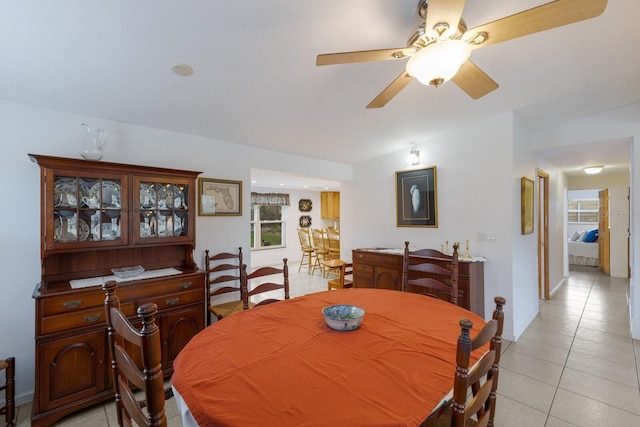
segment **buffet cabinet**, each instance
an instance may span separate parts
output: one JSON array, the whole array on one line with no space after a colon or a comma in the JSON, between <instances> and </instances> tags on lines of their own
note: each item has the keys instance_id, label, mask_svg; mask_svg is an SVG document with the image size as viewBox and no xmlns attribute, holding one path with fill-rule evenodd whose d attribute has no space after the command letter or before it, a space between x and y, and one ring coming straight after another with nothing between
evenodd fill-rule
<instances>
[{"instance_id":1,"label":"buffet cabinet","mask_svg":"<svg viewBox=\"0 0 640 427\"><path fill-rule=\"evenodd\" d=\"M394 249L356 249L352 251L354 286L359 287L402 290L403 258L402 250ZM458 304L484 318L484 263L480 261L470 261L460 260L458 271ZM440 260L433 258L436 263L444 267L448 260ZM408 292L422 292L421 288L408 288ZM443 295L442 299L447 300L450 296Z\"/></svg>"},{"instance_id":2,"label":"buffet cabinet","mask_svg":"<svg viewBox=\"0 0 640 427\"><path fill-rule=\"evenodd\" d=\"M103 281L115 279L119 282L117 291L122 310L134 325L139 324L136 311L139 306L152 302L158 305L156 320L161 332L162 366L165 377L171 376L173 360L188 341L204 328L206 292L204 272L199 270L193 258L195 243L195 197L197 172L36 155L28 155L41 169L41 280L33 294L35 302L35 384L31 422L33 426L50 426L64 416L113 397L112 379L105 318ZM112 269L141 266L146 270L139 276L125 279L113 277Z\"/></svg>"}]
</instances>

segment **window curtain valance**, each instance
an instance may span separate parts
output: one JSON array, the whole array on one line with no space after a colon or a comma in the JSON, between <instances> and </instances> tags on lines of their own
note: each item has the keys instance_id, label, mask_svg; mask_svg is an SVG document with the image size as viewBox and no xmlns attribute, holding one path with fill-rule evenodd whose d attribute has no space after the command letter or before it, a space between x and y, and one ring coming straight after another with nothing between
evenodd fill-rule
<instances>
[{"instance_id":1,"label":"window curtain valance","mask_svg":"<svg viewBox=\"0 0 640 427\"><path fill-rule=\"evenodd\" d=\"M261 193L251 192L251 205L281 206L289 206L290 204L289 194L279 193Z\"/></svg>"}]
</instances>

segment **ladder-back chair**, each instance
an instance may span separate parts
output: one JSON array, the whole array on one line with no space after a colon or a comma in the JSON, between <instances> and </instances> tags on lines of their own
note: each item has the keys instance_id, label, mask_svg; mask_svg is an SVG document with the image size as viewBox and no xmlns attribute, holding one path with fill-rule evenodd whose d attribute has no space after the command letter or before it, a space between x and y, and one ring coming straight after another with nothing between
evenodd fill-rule
<instances>
[{"instance_id":1,"label":"ladder-back chair","mask_svg":"<svg viewBox=\"0 0 640 427\"><path fill-rule=\"evenodd\" d=\"M504 317L503 307L506 303L504 297L494 297L496 307L491 320L471 339L469 333L473 325L472 321L468 319L460 319L461 334L458 339L456 355L456 368L453 392L453 397L449 405L443 407L424 422L420 427L446 427L493 426L495 416L502 337ZM470 363L471 353L485 346L489 342L489 349L471 368Z\"/></svg>"},{"instance_id":2,"label":"ladder-back chair","mask_svg":"<svg viewBox=\"0 0 640 427\"><path fill-rule=\"evenodd\" d=\"M5 384L0 387L0 391L5 391L5 403L0 409L0 415L5 415L6 426L14 426L15 414L15 357L10 357L0 361L0 370L5 371Z\"/></svg>"},{"instance_id":3,"label":"ladder-back chair","mask_svg":"<svg viewBox=\"0 0 640 427\"><path fill-rule=\"evenodd\" d=\"M405 242L403 261L403 291L416 291L440 299L446 300L458 306L458 244L453 245L454 250L453 255L447 255L437 251L431 250L423 250L409 253L409 242Z\"/></svg>"},{"instance_id":4,"label":"ladder-back chair","mask_svg":"<svg viewBox=\"0 0 640 427\"><path fill-rule=\"evenodd\" d=\"M279 299L273 298L264 299L254 304L249 299L253 296L266 292L283 289L284 293L284 299L288 300L290 296L289 293L289 276L288 271L287 258L283 258L283 268L279 268L268 266L259 268L248 275L246 263L242 265L241 274L241 282L243 289L243 307L245 310L251 308L279 301ZM281 275L282 279L275 279L276 275ZM255 281L255 286L251 283Z\"/></svg>"},{"instance_id":5,"label":"ladder-back chair","mask_svg":"<svg viewBox=\"0 0 640 427\"><path fill-rule=\"evenodd\" d=\"M243 262L243 258L242 247L238 247L238 254L224 252L209 256L209 250L205 250L205 259L206 281L208 293L207 303L208 311L219 320L232 314L243 310L243 306L240 269ZM207 314L207 325L211 324L211 317ZM232 293L238 293L234 296Z\"/></svg>"},{"instance_id":6,"label":"ladder-back chair","mask_svg":"<svg viewBox=\"0 0 640 427\"><path fill-rule=\"evenodd\" d=\"M137 312L142 324L140 329L135 328L120 309L120 302L116 294L117 282L108 280L102 287L106 294L105 307L113 381L118 422L119 426L133 426L132 421L139 426L154 426L167 427L167 422L164 407L166 397L161 362L161 350L160 331L155 322L157 305L149 302L138 307ZM139 400L133 392L137 389L142 392L144 399ZM139 360L140 368L135 360Z\"/></svg>"}]
</instances>

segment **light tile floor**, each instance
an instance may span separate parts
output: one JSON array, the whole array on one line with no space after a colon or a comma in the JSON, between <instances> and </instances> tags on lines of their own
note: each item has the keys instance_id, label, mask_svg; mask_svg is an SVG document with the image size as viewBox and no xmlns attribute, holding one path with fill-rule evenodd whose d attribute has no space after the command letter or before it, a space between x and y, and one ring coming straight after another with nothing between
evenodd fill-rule
<instances>
[{"instance_id":1,"label":"light tile floor","mask_svg":"<svg viewBox=\"0 0 640 427\"><path fill-rule=\"evenodd\" d=\"M620 426L640 426L640 342L630 338L628 303L628 280L611 278L598 272L594 267L572 267L570 280L548 301L540 301L540 313L516 343L504 341L499 381L496 425L513 427ZM56 426L86 426L99 427L116 425L114 404L110 402L98 405L61 420ZM292 263L290 270L291 297L326 290L326 280L317 273L310 277L304 270L298 274L297 264ZM166 409L169 426L181 426L174 399L169 399ZM31 404L18 407L17 427L29 426Z\"/></svg>"},{"instance_id":2,"label":"light tile floor","mask_svg":"<svg viewBox=\"0 0 640 427\"><path fill-rule=\"evenodd\" d=\"M566 284L549 300L540 302L540 312L517 342L507 344L501 357L496 420L496 426L540 427L585 426L640 426L640 392L639 379L640 341L631 339L629 323L628 298L629 291L628 280L609 277L600 273L595 267L572 266L571 276Z\"/></svg>"}]
</instances>

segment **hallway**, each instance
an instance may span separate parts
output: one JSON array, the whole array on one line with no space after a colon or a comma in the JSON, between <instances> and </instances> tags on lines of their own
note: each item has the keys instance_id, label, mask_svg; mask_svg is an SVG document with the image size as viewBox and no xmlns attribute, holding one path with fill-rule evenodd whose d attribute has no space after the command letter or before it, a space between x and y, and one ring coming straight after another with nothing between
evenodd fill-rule
<instances>
[{"instance_id":1,"label":"hallway","mask_svg":"<svg viewBox=\"0 0 640 427\"><path fill-rule=\"evenodd\" d=\"M496 425L525 427L600 426L640 426L640 394L639 379L640 341L631 339L629 323L628 296L628 279L611 278L600 273L595 267L572 266L571 278L549 301L541 301L540 313L516 343L504 343L500 369Z\"/></svg>"}]
</instances>

